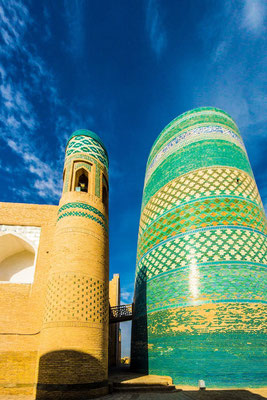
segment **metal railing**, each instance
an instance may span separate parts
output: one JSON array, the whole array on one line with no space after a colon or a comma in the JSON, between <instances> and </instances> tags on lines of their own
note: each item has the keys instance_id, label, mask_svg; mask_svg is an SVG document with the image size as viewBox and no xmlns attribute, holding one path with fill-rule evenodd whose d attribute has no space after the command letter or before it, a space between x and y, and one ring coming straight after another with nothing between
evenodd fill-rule
<instances>
[{"instance_id":1,"label":"metal railing","mask_svg":"<svg viewBox=\"0 0 267 400\"><path fill-rule=\"evenodd\" d=\"M132 304L128 304L126 305L117 306L113 307L110 307L109 312L109 322L112 323L116 323L125 321L132 320L132 312L133 308Z\"/></svg>"}]
</instances>

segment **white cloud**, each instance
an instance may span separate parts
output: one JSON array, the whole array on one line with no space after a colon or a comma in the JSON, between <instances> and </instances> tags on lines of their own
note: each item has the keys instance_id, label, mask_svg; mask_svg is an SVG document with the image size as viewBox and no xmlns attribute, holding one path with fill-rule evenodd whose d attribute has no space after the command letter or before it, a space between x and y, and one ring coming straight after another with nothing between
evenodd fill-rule
<instances>
[{"instance_id":1,"label":"white cloud","mask_svg":"<svg viewBox=\"0 0 267 400\"><path fill-rule=\"evenodd\" d=\"M242 18L242 28L247 29L247 30L256 34L261 34L264 30L264 22L266 14L266 2L265 2L261 0L245 0L243 9Z\"/></svg>"},{"instance_id":2,"label":"white cloud","mask_svg":"<svg viewBox=\"0 0 267 400\"><path fill-rule=\"evenodd\" d=\"M265 89L266 83L266 58L263 50L266 46L266 35L263 33L267 4L260 0L226 0L217 7L211 8L205 15L200 23L199 30L203 42L205 62L201 66L203 70L202 78L192 89L195 106L209 105L223 109L233 117L239 128L246 145L255 174L260 187L260 191L265 205L267 192L264 188L266 172L264 160L265 155L264 143L266 143L266 130L263 128L266 124L267 106Z\"/></svg>"},{"instance_id":3,"label":"white cloud","mask_svg":"<svg viewBox=\"0 0 267 400\"><path fill-rule=\"evenodd\" d=\"M34 96L40 100L40 92L57 117L64 108L57 92L53 77L35 48L34 41L30 43L30 49L23 37L31 25L35 23L30 16L27 7L17 0L10 0L0 5L1 25L0 29L3 39L3 44L0 51L2 55L2 63L0 67L0 73L2 81L0 87L0 100L2 100L2 107L0 112L1 128L1 137L17 156L22 159L21 172L32 175L31 186L22 190L17 190L17 194L21 193L24 200L35 194L49 201L55 201L60 197L64 151L54 160L49 160L45 151L36 140L40 124L36 105L33 101ZM22 81L20 77L21 72L18 67L14 61L19 57L27 72ZM5 166L5 172L9 172L11 167ZM69 124L65 117L65 129ZM25 195L27 190L30 196ZM60 145L55 148L60 150Z\"/></svg>"},{"instance_id":4,"label":"white cloud","mask_svg":"<svg viewBox=\"0 0 267 400\"><path fill-rule=\"evenodd\" d=\"M267 111L264 90L264 86L266 63L262 53L254 51L263 44L264 36L247 35L248 30L258 34L264 27L263 23L266 9L262 0L247 0L243 2L226 0L221 6L206 14L200 25L200 31L204 44L206 52L210 54L210 63L208 63L208 82L204 89L196 87L196 96L200 104L214 105L227 111L235 118L240 128L244 128L254 123L258 123L264 120ZM227 24L221 22L227 20Z\"/></svg>"},{"instance_id":5,"label":"white cloud","mask_svg":"<svg viewBox=\"0 0 267 400\"><path fill-rule=\"evenodd\" d=\"M17 128L20 126L20 122L18 121L17 120L12 114L10 117L9 115L6 121L7 125L11 127L16 129Z\"/></svg>"},{"instance_id":6,"label":"white cloud","mask_svg":"<svg viewBox=\"0 0 267 400\"><path fill-rule=\"evenodd\" d=\"M153 51L154 51L158 57L162 52L166 45L167 40L166 37L166 32L163 25L161 14L161 10L159 5L158 0L148 0L146 10L146 27L149 37Z\"/></svg>"},{"instance_id":7,"label":"white cloud","mask_svg":"<svg viewBox=\"0 0 267 400\"><path fill-rule=\"evenodd\" d=\"M133 294L131 291L127 291L126 289L122 288L121 293L122 304L124 302L128 303L132 302Z\"/></svg>"}]
</instances>

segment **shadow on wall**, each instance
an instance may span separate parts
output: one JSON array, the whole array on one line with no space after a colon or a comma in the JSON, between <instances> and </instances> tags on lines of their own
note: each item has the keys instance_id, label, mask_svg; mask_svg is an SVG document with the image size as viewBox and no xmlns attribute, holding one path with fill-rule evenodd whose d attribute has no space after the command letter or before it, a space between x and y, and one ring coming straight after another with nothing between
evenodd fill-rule
<instances>
[{"instance_id":1,"label":"shadow on wall","mask_svg":"<svg viewBox=\"0 0 267 400\"><path fill-rule=\"evenodd\" d=\"M142 283L136 285L135 292L135 297L133 307L132 333L131 338L131 361L130 366L132 371L141 372L139 373L148 374L149 369L148 360L148 348L147 313L147 290L146 281L142 281ZM136 310L139 310L137 315Z\"/></svg>"},{"instance_id":2,"label":"shadow on wall","mask_svg":"<svg viewBox=\"0 0 267 400\"><path fill-rule=\"evenodd\" d=\"M62 350L48 353L42 356L39 361L39 367L36 399L40 400L49 399L58 400L56 399L81 400L106 394L108 393L108 380L97 380L97 377L101 377L105 376L105 372L101 363L94 357L86 353L70 350Z\"/></svg>"}]
</instances>

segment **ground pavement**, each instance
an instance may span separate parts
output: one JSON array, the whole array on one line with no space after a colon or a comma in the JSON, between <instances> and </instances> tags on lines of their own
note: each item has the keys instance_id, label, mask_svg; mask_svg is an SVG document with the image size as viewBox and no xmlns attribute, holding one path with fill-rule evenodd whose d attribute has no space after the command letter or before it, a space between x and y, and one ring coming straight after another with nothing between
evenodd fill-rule
<instances>
[{"instance_id":1,"label":"ground pavement","mask_svg":"<svg viewBox=\"0 0 267 400\"><path fill-rule=\"evenodd\" d=\"M102 397L103 400L261 400L267 398L257 394L253 393L248 390L227 390L219 391L211 390L209 391L182 391L171 393L115 393Z\"/></svg>"}]
</instances>

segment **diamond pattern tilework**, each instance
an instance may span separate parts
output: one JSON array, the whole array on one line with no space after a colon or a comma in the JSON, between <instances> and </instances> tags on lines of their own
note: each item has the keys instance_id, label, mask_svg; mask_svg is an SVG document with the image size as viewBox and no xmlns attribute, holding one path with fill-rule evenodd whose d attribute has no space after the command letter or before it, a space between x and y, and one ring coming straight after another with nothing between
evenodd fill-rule
<instances>
[{"instance_id":1,"label":"diamond pattern tilework","mask_svg":"<svg viewBox=\"0 0 267 400\"><path fill-rule=\"evenodd\" d=\"M103 221L103 222L107 223L107 220L105 216L97 209L89 204L80 202L72 202L64 204L62 207L59 208L58 213L58 217L64 211L70 209L79 209L88 210L92 212L98 216L100 216Z\"/></svg>"},{"instance_id":2,"label":"diamond pattern tilework","mask_svg":"<svg viewBox=\"0 0 267 400\"><path fill-rule=\"evenodd\" d=\"M209 386L225 387L233 385L247 387L253 384L263 385L262 367L264 360L264 344L266 340L266 319L267 225L263 207L244 146L238 130L230 116L214 108L200 108L179 116L164 129L153 146L148 160L141 212L138 242L132 333L132 366L150 374L170 375L176 384L195 385L200 376Z\"/></svg>"},{"instance_id":3,"label":"diamond pattern tilework","mask_svg":"<svg viewBox=\"0 0 267 400\"><path fill-rule=\"evenodd\" d=\"M174 209L155 220L139 237L137 259L143 256L146 251L167 238L181 233L203 227L212 226L247 226L265 233L267 233L267 228L266 217L264 211L254 204L244 199L241 200L236 198L221 197L196 201Z\"/></svg>"},{"instance_id":4,"label":"diamond pattern tilework","mask_svg":"<svg viewBox=\"0 0 267 400\"><path fill-rule=\"evenodd\" d=\"M103 164L108 168L108 159L106 154L103 148L97 141L92 138L85 136L76 136L72 138L68 144L66 151L66 157L68 157L76 153L87 153L92 156L96 158Z\"/></svg>"},{"instance_id":5,"label":"diamond pattern tilework","mask_svg":"<svg viewBox=\"0 0 267 400\"><path fill-rule=\"evenodd\" d=\"M44 325L54 326L59 322L73 323L78 325L92 323L101 323L108 320L108 309L107 305L108 299L108 290L105 290L105 284L101 281L89 276L79 273L66 272L64 273L54 273L50 279L48 285L48 291Z\"/></svg>"},{"instance_id":6,"label":"diamond pattern tilework","mask_svg":"<svg viewBox=\"0 0 267 400\"><path fill-rule=\"evenodd\" d=\"M245 229L237 229L229 228L213 229L207 228L185 234L181 234L176 238L170 239L153 248L144 255L137 264L136 277L136 282L138 283L156 276L162 273L192 264L208 263L227 262L249 262L263 264L267 264L267 257L266 236L249 228Z\"/></svg>"},{"instance_id":7,"label":"diamond pattern tilework","mask_svg":"<svg viewBox=\"0 0 267 400\"><path fill-rule=\"evenodd\" d=\"M63 218L76 216L90 219L103 227L106 232L108 232L108 223L106 218L99 210L92 206L88 204L80 202L69 202L71 203L67 203L61 207L60 208L58 212L58 221L62 219Z\"/></svg>"},{"instance_id":8,"label":"diamond pattern tilework","mask_svg":"<svg viewBox=\"0 0 267 400\"><path fill-rule=\"evenodd\" d=\"M227 141L219 140L204 140L200 142L190 143L189 145L177 150L175 153L170 154L167 158L163 160L147 181L144 187L142 203L142 210L151 198L164 186L178 177L201 168L213 167L216 166L221 167L221 166L233 168L244 171L252 177L253 175L246 153L234 144Z\"/></svg>"},{"instance_id":9,"label":"diamond pattern tilework","mask_svg":"<svg viewBox=\"0 0 267 400\"><path fill-rule=\"evenodd\" d=\"M145 228L149 224L160 215L169 210L179 205L198 199L213 196L225 196L225 195L248 199L256 203L263 209L259 193L254 180L251 176L242 171L235 168L221 167L210 167L196 170L177 178L170 182L158 191L150 200L142 212L140 220L139 236Z\"/></svg>"}]
</instances>

